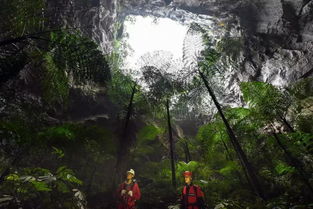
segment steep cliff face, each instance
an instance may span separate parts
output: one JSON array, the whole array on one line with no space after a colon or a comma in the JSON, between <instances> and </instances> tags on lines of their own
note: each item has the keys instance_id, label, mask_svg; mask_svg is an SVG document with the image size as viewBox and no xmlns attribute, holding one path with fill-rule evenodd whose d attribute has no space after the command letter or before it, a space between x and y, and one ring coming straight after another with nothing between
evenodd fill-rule
<instances>
[{"instance_id":1,"label":"steep cliff face","mask_svg":"<svg viewBox=\"0 0 313 209\"><path fill-rule=\"evenodd\" d=\"M62 27L72 31L79 30L92 39L97 42L105 54L112 51L112 44L114 40L118 5L117 0L93 0L89 1L81 0L46 0L45 15L45 22L50 30L58 30ZM0 115L5 117L17 114L27 118L36 117L32 115L39 115L48 123L57 123L61 120L67 120L61 112L62 107L56 107L52 110L45 107L42 96L41 80L40 73L41 68L31 62L20 69L19 75L0 85ZM93 94L89 94L79 89L71 88L69 92L69 108L68 106L69 115L68 120L78 120L91 119L95 114L102 118L108 118L107 112L113 112L105 107L114 108L112 104L101 93ZM36 109L36 111L32 111L31 108Z\"/></svg>"},{"instance_id":2,"label":"steep cliff face","mask_svg":"<svg viewBox=\"0 0 313 209\"><path fill-rule=\"evenodd\" d=\"M114 38L115 28L117 21L123 21L123 17L130 14L135 15L151 15L159 17L167 17L185 23L198 22L207 25L211 25L212 30L217 29L216 25L222 21L232 27L240 27L245 42L244 59L242 65L241 71L233 74L237 77L230 80L256 80L269 82L280 86L288 84L300 78L310 76L313 72L313 60L311 59L313 51L313 0L238 0L236 1L224 0L126 0L119 1L113 0L98 0L92 1L88 5L84 5L80 0L75 1L62 1L64 5L60 4L60 1L50 1L50 7L65 8L60 10L55 19L77 27L82 27L83 31L99 43L105 52L110 52L112 49L112 42ZM239 23L235 22L239 18Z\"/></svg>"},{"instance_id":3,"label":"steep cliff face","mask_svg":"<svg viewBox=\"0 0 313 209\"><path fill-rule=\"evenodd\" d=\"M256 80L268 82L280 86L285 86L299 79L313 75L313 25L313 0L307 0L191 0L94 0L90 1L74 0L48 0L49 15L52 25L65 25L71 27L78 28L98 43L105 53L111 53L118 26L126 15L152 15L158 17L167 17L185 24L197 22L207 26L218 35L224 35L229 28L234 28L243 38L244 46L243 55L240 61L240 69L228 68L223 79L218 80L223 91L218 92L221 102L225 105L241 105L239 82ZM220 27L221 23L226 26Z\"/></svg>"},{"instance_id":4,"label":"steep cliff face","mask_svg":"<svg viewBox=\"0 0 313 209\"><path fill-rule=\"evenodd\" d=\"M173 18L180 20L189 19L189 23L194 16L184 17L182 10L191 11L195 16L204 15L201 17L214 21L222 19L230 24L234 24L231 21L234 15L240 18L240 25L243 31L246 45L247 66L253 66L254 70L248 67L247 73L252 73L251 75L265 81L274 81L273 74L287 74L281 78L292 81L292 78L299 78L309 71L312 67L309 57L311 57L313 36L313 2L306 0L287 0L283 1L279 0L229 1L226 0L222 1L213 0L209 1L194 0L190 1L184 0L163 1L165 0L154 1L124 1L123 3L125 13L138 14L150 14ZM260 68L264 70L264 76L258 76ZM181 12L181 19L174 15ZM272 73L268 72L272 65L273 68ZM287 73L277 72L277 68ZM294 72L287 72L288 69ZM280 63L280 67L276 62Z\"/></svg>"},{"instance_id":5,"label":"steep cliff face","mask_svg":"<svg viewBox=\"0 0 313 209\"><path fill-rule=\"evenodd\" d=\"M117 19L117 14L119 5L117 0L94 0L90 1L76 0L67 0L63 1L57 0L48 0L47 2L50 20L52 25L62 25L81 30L84 34L90 37L98 43L105 53L111 52L112 48L112 43L114 39L115 30Z\"/></svg>"},{"instance_id":6,"label":"steep cliff face","mask_svg":"<svg viewBox=\"0 0 313 209\"><path fill-rule=\"evenodd\" d=\"M216 92L222 105L239 106L243 104L240 95L239 83L243 81L262 81L271 83L277 86L286 86L301 78L307 77L313 74L313 34L313 0L307 0L193 0L124 0L120 1L110 0L98 0L80 10L80 1L76 0L67 5L71 12L58 17L62 20L73 21L76 26L92 26L89 30L83 29L83 31L99 43L105 52L111 52L117 22L123 22L125 15L150 15L158 17L166 17L185 24L196 22L207 26L217 37L228 34L230 28L233 36L242 36L244 45L238 68L230 68L225 71L223 78L216 78L217 84ZM214 112L215 108L207 108Z\"/></svg>"},{"instance_id":7,"label":"steep cliff face","mask_svg":"<svg viewBox=\"0 0 313 209\"><path fill-rule=\"evenodd\" d=\"M213 30L220 30L219 23L223 22L231 28L239 29L244 41L243 55L239 69L228 69L225 73L225 77L219 81L220 87L224 88L221 99L222 103L232 105L241 105L238 84L243 81L262 81L271 83L277 86L285 86L290 84L299 79L310 76L313 72L313 61L311 58L313 54L313 0L239 0L235 1L223 0L190 0L157 0L139 1L125 0L122 2L123 8L122 13L126 14L145 15L153 15L159 17L167 17L184 23L197 22L207 25ZM227 30L225 26L224 35ZM223 31L217 34L222 35Z\"/></svg>"},{"instance_id":8,"label":"steep cliff face","mask_svg":"<svg viewBox=\"0 0 313 209\"><path fill-rule=\"evenodd\" d=\"M286 85L298 79L309 76L312 72L313 67L313 63L311 59L313 51L313 32L312 28L313 22L313 1L284 1L264 0L257 3L251 3L241 7L237 12L242 21L242 26L246 29L245 36L246 49L245 54L244 71L250 79L269 82L278 85ZM249 19L255 22L245 21Z\"/></svg>"}]
</instances>

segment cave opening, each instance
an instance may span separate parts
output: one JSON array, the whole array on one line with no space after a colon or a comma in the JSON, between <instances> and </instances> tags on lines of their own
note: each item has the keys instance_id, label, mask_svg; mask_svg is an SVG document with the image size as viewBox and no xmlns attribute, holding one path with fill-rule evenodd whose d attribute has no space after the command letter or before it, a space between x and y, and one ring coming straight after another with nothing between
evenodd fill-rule
<instances>
[{"instance_id":1,"label":"cave opening","mask_svg":"<svg viewBox=\"0 0 313 209\"><path fill-rule=\"evenodd\" d=\"M173 59L182 60L183 52L183 45L186 34L188 29L188 25L185 25L175 21L168 18L156 18L152 16L134 16L132 15L127 17L124 23L124 32L123 41L127 42L129 47L126 49L128 53L125 62L127 68L134 68L138 67L139 63L141 57L148 53L153 53L156 51L164 51L169 52L168 54L173 56Z\"/></svg>"},{"instance_id":2,"label":"cave opening","mask_svg":"<svg viewBox=\"0 0 313 209\"><path fill-rule=\"evenodd\" d=\"M221 19L207 15L196 14L181 9L175 10L145 11L137 12L131 11L125 12L124 17L121 22L122 23L119 44L119 53L122 54L122 63L120 69L123 73L130 76L144 91L150 92L146 78L144 78L144 72L147 67L152 67L156 69L164 76L168 76L174 80L178 80L186 84L193 82L193 76L197 71L199 59L201 59L201 54L205 47L204 35L208 36L215 47L220 40L225 36L230 37L240 36L240 33L233 28L227 28L225 23ZM229 64L227 69L223 66L227 72L227 78L215 74L213 79L215 83L215 87L219 92L218 96L224 102L231 106L238 106L236 103L238 98L226 96L226 92L233 96L233 91L237 92L239 87L237 85L235 90L228 88L230 80L234 73ZM188 115L191 111L196 116L204 114L212 114L215 112L208 95L204 90L201 100L198 104L180 104L188 107ZM176 98L172 102L177 105ZM193 95L191 101L195 100ZM203 108L206 106L210 108Z\"/></svg>"},{"instance_id":3,"label":"cave opening","mask_svg":"<svg viewBox=\"0 0 313 209\"><path fill-rule=\"evenodd\" d=\"M122 31L119 46L118 46L123 55L122 66L123 71L132 77L140 80L141 74L141 68L148 65L160 68L165 65L171 65L171 67L167 67L166 72L176 74L183 69L191 66L190 60L195 58L195 57L203 48L202 33L191 28L193 24L201 24L201 26L207 29L211 28L213 23L209 16L203 16L184 11L181 15L182 10L166 14L127 14L122 23ZM214 32L211 29L212 37Z\"/></svg>"}]
</instances>

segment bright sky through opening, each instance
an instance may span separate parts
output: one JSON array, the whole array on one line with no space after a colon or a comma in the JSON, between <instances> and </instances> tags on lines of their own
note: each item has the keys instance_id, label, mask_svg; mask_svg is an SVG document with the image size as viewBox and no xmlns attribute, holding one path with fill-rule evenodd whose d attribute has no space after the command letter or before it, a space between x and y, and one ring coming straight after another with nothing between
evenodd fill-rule
<instances>
[{"instance_id":1,"label":"bright sky through opening","mask_svg":"<svg viewBox=\"0 0 313 209\"><path fill-rule=\"evenodd\" d=\"M134 51L133 53L129 55L126 59L126 67L134 69L139 58L146 53L155 51L160 50L168 51L172 53L175 59L182 59L182 52L183 42L188 29L188 27L172 20L167 18L159 18L156 23L153 22L154 18L152 17L133 16L135 19L135 24L130 21L125 21L125 29L129 36L127 41L130 46Z\"/></svg>"}]
</instances>

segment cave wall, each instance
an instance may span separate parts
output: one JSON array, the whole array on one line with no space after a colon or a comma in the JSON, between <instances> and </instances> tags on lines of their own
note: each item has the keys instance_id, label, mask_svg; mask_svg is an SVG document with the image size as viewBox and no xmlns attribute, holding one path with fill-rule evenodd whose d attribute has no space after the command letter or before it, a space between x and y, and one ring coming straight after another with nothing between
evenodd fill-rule
<instances>
[{"instance_id":1,"label":"cave wall","mask_svg":"<svg viewBox=\"0 0 313 209\"><path fill-rule=\"evenodd\" d=\"M113 42L115 37L117 18L119 7L119 0L87 0L89 1L81 0L47 0L48 15L49 19L49 23L58 28L60 25L80 30L86 35L96 41L100 46L104 53L108 53L112 51L113 47Z\"/></svg>"},{"instance_id":2,"label":"cave wall","mask_svg":"<svg viewBox=\"0 0 313 209\"><path fill-rule=\"evenodd\" d=\"M287 85L297 80L311 75L313 70L313 63L311 58L313 54L313 1L287 0L283 1L277 0L262 0L260 1L254 1L240 6L237 10L233 11L240 17L242 26L245 32L244 34L246 46L245 53L245 58L243 71L249 79L263 81L282 86Z\"/></svg>"},{"instance_id":3,"label":"cave wall","mask_svg":"<svg viewBox=\"0 0 313 209\"><path fill-rule=\"evenodd\" d=\"M53 109L46 107L41 96L40 88L38 87L39 73L39 68L27 63L19 73L19 75L0 85L0 116L4 118L17 114L23 118L34 118L38 115L40 119L48 124L56 124L63 120L77 121L92 120L97 117L101 119L106 120L114 114L117 107L113 105L98 87L95 94L95 89L89 90L95 86L88 86L84 89L73 87L70 90L69 95L70 95L68 107L64 108L59 105ZM99 44L99 48L106 54L112 51L115 37L117 13L118 9L118 0L47 0L45 13L47 18L46 25L53 30L58 30L62 27L68 30L79 30ZM68 115L64 115L65 108Z\"/></svg>"},{"instance_id":4,"label":"cave wall","mask_svg":"<svg viewBox=\"0 0 313 209\"><path fill-rule=\"evenodd\" d=\"M234 27L238 27L233 22L234 16L240 19L239 27L241 28L245 43L244 58L242 65L241 73L236 75L240 81L255 80L263 81L282 86L287 85L301 78L309 76L313 73L313 62L311 58L313 54L313 0L225 0L143 0L139 1L131 0L125 0L121 2L129 13L137 13L141 10L144 13L149 13L162 15L163 10L163 16L172 17L169 13L169 7L174 14L178 9L182 9L198 15L206 15L217 22L224 21Z\"/></svg>"},{"instance_id":5,"label":"cave wall","mask_svg":"<svg viewBox=\"0 0 313 209\"><path fill-rule=\"evenodd\" d=\"M81 11L80 0L68 1L66 11L72 11L57 16L62 21L67 21L73 25L82 26L91 25L92 27L84 32L98 42L105 52L111 52L113 44L112 43L115 37L115 26L118 21L122 21L125 16L130 14L135 15L152 15L158 17L167 17L180 22L188 24L194 21L202 22L207 25L212 25L211 29L216 30L221 22L240 31L240 35L244 38L244 47L243 56L241 60L240 69L231 68L226 71L225 78L220 80L220 87L224 88L220 93L220 100L222 104L233 106L243 105L240 95L239 83L243 81L262 81L271 83L278 86L285 86L290 84L299 79L310 76L313 72L313 59L311 59L313 52L313 0L119 0L95 0Z\"/></svg>"},{"instance_id":6,"label":"cave wall","mask_svg":"<svg viewBox=\"0 0 313 209\"><path fill-rule=\"evenodd\" d=\"M233 23L235 16L240 20L239 25L243 35L245 44L244 57L241 72L235 75L240 81L253 80L265 81L282 86L304 77L310 76L313 72L313 60L311 59L313 51L313 0L119 0L93 0L86 4L86 1L78 0L68 1L70 0L49 0L48 3L54 16L54 21L56 22L81 28L83 32L99 43L104 52L108 53L112 51L113 43L115 36L117 22L122 20L126 15L130 14L139 15L152 15L160 17L168 17L178 21L189 23L196 19L207 23L212 22L218 23L222 21L229 24L230 26L237 27L239 23Z\"/></svg>"},{"instance_id":7,"label":"cave wall","mask_svg":"<svg viewBox=\"0 0 313 209\"><path fill-rule=\"evenodd\" d=\"M47 0L50 22L53 27L61 25L79 29L98 43L105 53L110 53L113 49L113 43L116 36L117 25L127 14L142 14L147 15L151 14L160 17L168 17L187 24L195 20L215 25L222 21L233 27L239 28L244 39L244 48L243 57L240 69L229 69L220 85L226 87L220 103L233 105L237 104L241 105L240 93L238 84L242 81L251 81L255 80L268 82L280 86L285 86L301 78L307 77L313 74L313 20L313 0L307 0L92 0L88 1L80 0Z\"/></svg>"}]
</instances>

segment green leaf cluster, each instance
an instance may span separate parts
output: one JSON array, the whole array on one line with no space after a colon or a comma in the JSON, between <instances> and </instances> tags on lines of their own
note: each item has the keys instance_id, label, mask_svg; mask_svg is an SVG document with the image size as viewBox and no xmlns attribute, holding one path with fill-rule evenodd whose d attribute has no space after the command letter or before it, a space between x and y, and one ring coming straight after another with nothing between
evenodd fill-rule
<instances>
[{"instance_id":1,"label":"green leaf cluster","mask_svg":"<svg viewBox=\"0 0 313 209\"><path fill-rule=\"evenodd\" d=\"M77 32L75 33L64 32L60 31L61 32L52 32L50 35L50 47L54 54L53 59L57 66L65 71L73 80L74 84L86 84L89 80L103 85L111 78L109 65L105 57L102 52L98 49L98 45L93 41Z\"/></svg>"}]
</instances>

